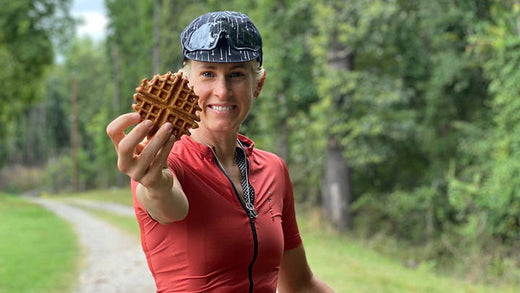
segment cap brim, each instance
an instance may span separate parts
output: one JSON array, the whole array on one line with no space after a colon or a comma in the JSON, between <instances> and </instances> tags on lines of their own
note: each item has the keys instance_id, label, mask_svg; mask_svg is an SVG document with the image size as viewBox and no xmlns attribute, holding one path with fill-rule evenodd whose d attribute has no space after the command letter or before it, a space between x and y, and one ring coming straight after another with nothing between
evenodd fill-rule
<instances>
[{"instance_id":1,"label":"cap brim","mask_svg":"<svg viewBox=\"0 0 520 293\"><path fill-rule=\"evenodd\" d=\"M224 47L220 46L212 50L208 50L186 51L184 54L185 57L192 60L206 62L225 63L246 62L258 59L261 55L259 51L254 51L246 49L242 50L234 49L228 46Z\"/></svg>"}]
</instances>

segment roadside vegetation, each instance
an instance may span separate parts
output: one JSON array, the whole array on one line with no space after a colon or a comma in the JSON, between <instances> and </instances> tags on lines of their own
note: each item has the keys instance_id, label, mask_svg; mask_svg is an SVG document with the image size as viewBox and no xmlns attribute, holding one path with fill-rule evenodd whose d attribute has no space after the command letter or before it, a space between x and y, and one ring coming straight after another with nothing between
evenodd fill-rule
<instances>
[{"instance_id":1,"label":"roadside vegetation","mask_svg":"<svg viewBox=\"0 0 520 293\"><path fill-rule=\"evenodd\" d=\"M494 292L515 293L520 289L520 284L479 284L437 272L433 267L432 263L410 264L404 256L418 252L399 249L399 244L390 239L379 239L370 241L362 240L353 235L339 233L321 220L319 212L299 207L299 223L302 236L304 238L307 255L315 274L329 283L338 292L371 293L375 292L392 293L421 292L434 293L455 292L490 293ZM53 199L65 201L72 199L81 199L117 203L132 207L132 197L129 189L111 189L113 190L93 191L78 193L71 193L52 196ZM133 235L138 238L138 227L134 217L117 216L105 211L87 208L88 211ZM388 247L383 248L381 243L388 242Z\"/></svg>"},{"instance_id":2,"label":"roadside vegetation","mask_svg":"<svg viewBox=\"0 0 520 293\"><path fill-rule=\"evenodd\" d=\"M343 231L330 239L341 239L340 250L354 241L364 248L371 248L413 272L425 271L474 283L496 286L511 284L520 287L520 98L520 0L420 0L322 1L300 0L216 0L139 1L115 0L105 1L108 24L105 39L97 40L75 36L76 23L69 11L72 0L26 0L22 1L3 1L0 11L0 84L0 142L0 192L54 194L71 190L97 190L128 186L128 181L117 169L116 153L106 134L106 125L118 115L130 111L135 88L143 78L177 70L183 60L177 37L188 22L202 13L218 10L234 10L248 13L262 33L266 83L241 131L254 140L256 147L276 153L286 161L293 180L296 202L310 211L322 209L321 214ZM27 244L4 237L0 248L16 250L2 253L11 255ZM347 258L347 269L339 279L354 285L353 260ZM8 210L3 229L21 229ZM391 279L379 278L384 284L405 283L397 273ZM343 262L330 261L323 269L340 270ZM15 269L0 265L2 282L11 276L3 275ZM419 278L421 284L428 284L428 277L404 274L410 278ZM376 273L381 261L369 263L371 273ZM30 249L43 249L41 239L36 239ZM93 191L88 195L106 197L105 192ZM360 275L361 284L372 275ZM302 212L302 227L308 217ZM319 234L317 241L327 236Z\"/></svg>"},{"instance_id":3,"label":"roadside vegetation","mask_svg":"<svg viewBox=\"0 0 520 293\"><path fill-rule=\"evenodd\" d=\"M39 206L21 198L0 193L0 293L68 293L72 291L78 269L79 250L74 232L69 225L52 213Z\"/></svg>"}]
</instances>

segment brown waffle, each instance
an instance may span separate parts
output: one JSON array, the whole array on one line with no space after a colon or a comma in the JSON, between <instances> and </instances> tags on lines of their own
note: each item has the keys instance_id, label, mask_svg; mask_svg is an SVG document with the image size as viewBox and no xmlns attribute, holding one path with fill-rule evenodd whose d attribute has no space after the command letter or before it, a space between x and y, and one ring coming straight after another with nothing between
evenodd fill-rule
<instances>
[{"instance_id":1,"label":"brown waffle","mask_svg":"<svg viewBox=\"0 0 520 293\"><path fill-rule=\"evenodd\" d=\"M163 75L155 75L150 82L145 78L137 88L134 97L135 103L133 106L134 110L140 114L143 121L147 119L152 121L154 125L148 136L152 137L164 123L169 122L173 125L173 133L178 139L184 134L190 135L189 129L198 127L197 122L201 120L196 111L202 110L198 105L198 96L193 92L193 88L188 86L188 80L182 77L182 72L174 73L169 72Z\"/></svg>"}]
</instances>

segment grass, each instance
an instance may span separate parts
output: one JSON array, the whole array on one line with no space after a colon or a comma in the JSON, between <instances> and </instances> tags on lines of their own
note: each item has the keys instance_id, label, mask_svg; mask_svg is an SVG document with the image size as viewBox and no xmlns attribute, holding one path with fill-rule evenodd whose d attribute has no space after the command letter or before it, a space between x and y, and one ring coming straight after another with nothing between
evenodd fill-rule
<instances>
[{"instance_id":1,"label":"grass","mask_svg":"<svg viewBox=\"0 0 520 293\"><path fill-rule=\"evenodd\" d=\"M345 235L341 235L321 223L318 216L306 212L299 216L300 231L303 237L309 262L315 274L321 279L327 282L336 292L377 293L437 292L486 293L496 292L507 293L520 292L520 287L506 286L497 287L478 284L471 284L459 279L436 275L427 265L413 269L407 268L398 260L381 254L372 249L368 248L362 243ZM93 200L115 202L131 206L133 201L129 189L121 190L97 191L85 193L61 195L62 198L74 197ZM124 230L136 236L138 235L138 229L134 217L115 216L103 211L96 211L88 209L92 212Z\"/></svg>"},{"instance_id":2,"label":"grass","mask_svg":"<svg viewBox=\"0 0 520 293\"><path fill-rule=\"evenodd\" d=\"M71 227L62 220L50 212L39 206L17 197L0 194L0 293L7 293L15 292L22 293L46 293L71 292L77 273L77 261L79 253L75 235Z\"/></svg>"},{"instance_id":3,"label":"grass","mask_svg":"<svg viewBox=\"0 0 520 293\"><path fill-rule=\"evenodd\" d=\"M301 233L304 241L309 262L315 273L339 292L350 292L367 293L380 292L389 293L414 292L443 293L447 292L482 293L492 293L498 292L507 293L520 292L520 287L506 286L497 287L479 284L471 284L459 279L439 276L426 266L420 266L416 269L405 268L398 260L387 257L371 249L366 248L361 242L351 239L345 235L341 235L326 227L310 213L306 218L300 217L299 221Z\"/></svg>"}]
</instances>

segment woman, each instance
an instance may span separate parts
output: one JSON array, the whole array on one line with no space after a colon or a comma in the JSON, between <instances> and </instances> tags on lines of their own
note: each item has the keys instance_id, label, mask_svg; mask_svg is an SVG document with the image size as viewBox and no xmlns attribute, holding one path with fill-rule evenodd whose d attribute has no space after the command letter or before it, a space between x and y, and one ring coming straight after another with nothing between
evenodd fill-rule
<instances>
[{"instance_id":1,"label":"woman","mask_svg":"<svg viewBox=\"0 0 520 293\"><path fill-rule=\"evenodd\" d=\"M262 89L266 74L262 66L262 41L258 30L245 14L227 11L208 13L197 18L181 33L181 43L185 60L183 71L198 97L201 108L199 128L191 130L191 136L175 137L171 134L172 126L167 122L145 145L141 143L151 128L151 121L141 121L137 113L121 115L106 127L118 154L118 168L132 179L136 215L140 226L142 245L159 292L275 292L277 288L281 292L333 292L330 288L314 277L308 265L294 214L294 203L291 182L284 162L274 154L256 149L250 139L238 133L241 123L245 120ZM138 125L125 136L124 130L134 124Z\"/></svg>"}]
</instances>

